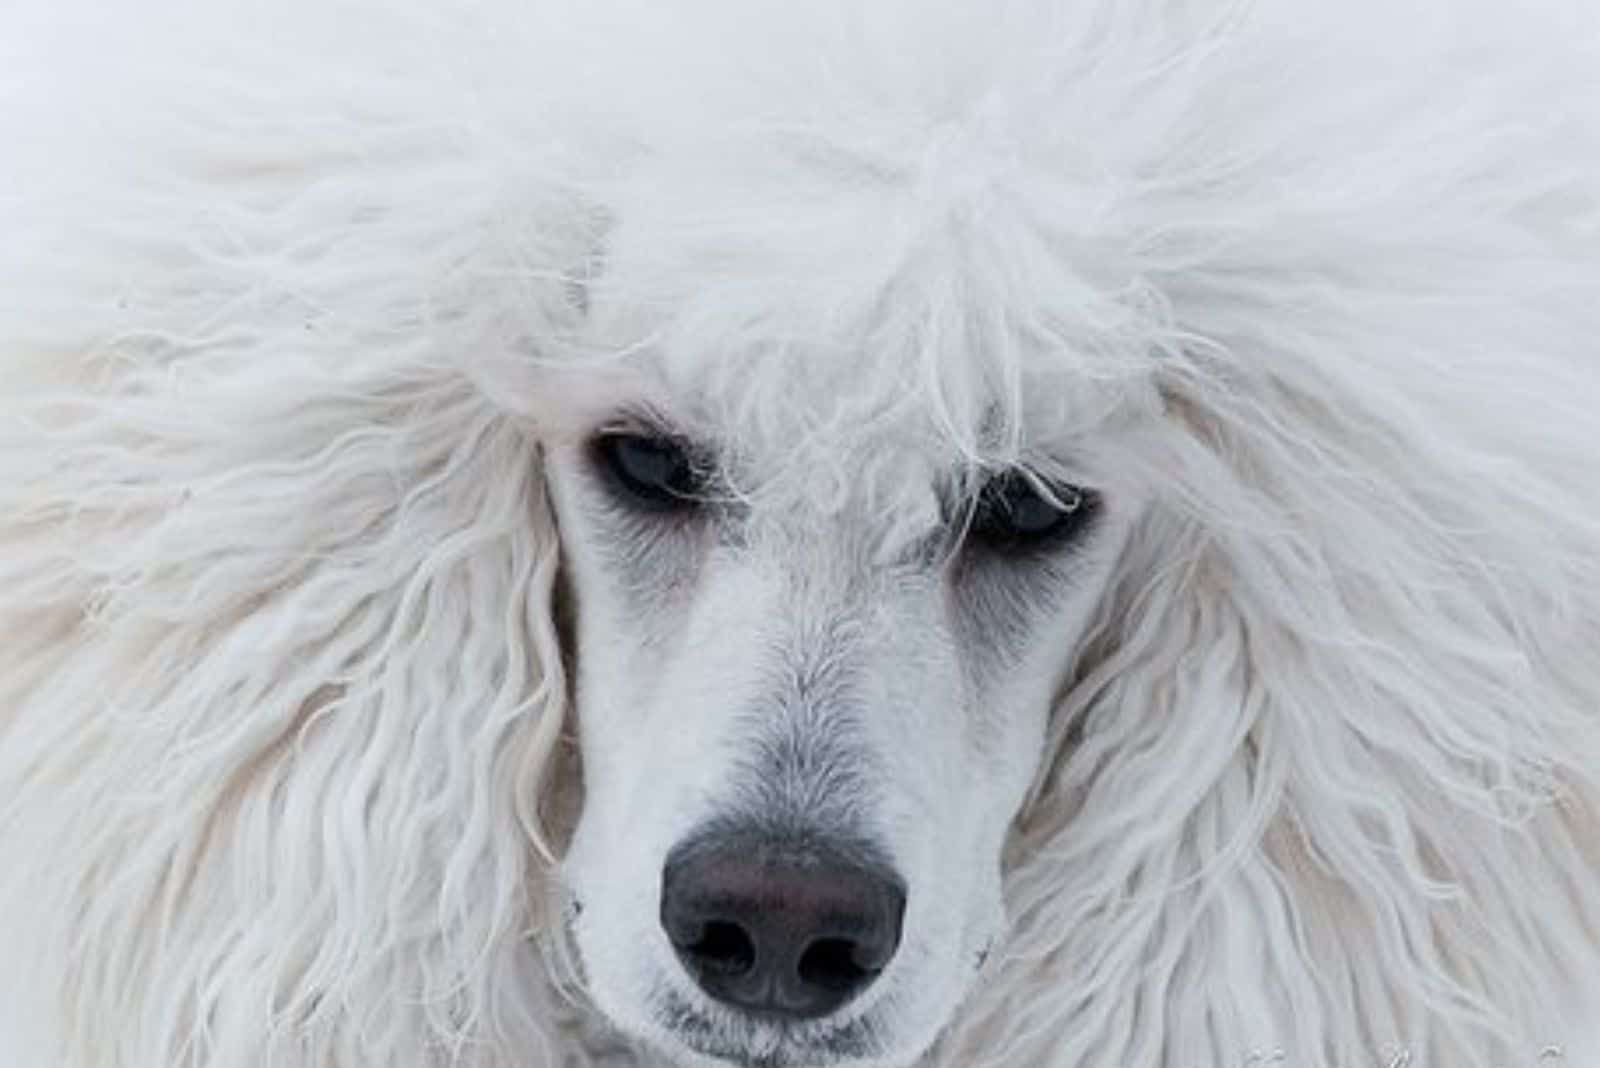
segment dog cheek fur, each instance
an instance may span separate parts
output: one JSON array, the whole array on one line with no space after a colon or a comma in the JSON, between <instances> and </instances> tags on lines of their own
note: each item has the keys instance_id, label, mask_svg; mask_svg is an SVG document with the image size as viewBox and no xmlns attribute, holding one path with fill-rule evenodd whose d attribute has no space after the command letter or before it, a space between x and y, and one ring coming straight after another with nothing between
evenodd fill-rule
<instances>
[{"instance_id":1,"label":"dog cheek fur","mask_svg":"<svg viewBox=\"0 0 1600 1068\"><path fill-rule=\"evenodd\" d=\"M16 944L31 985L60 999L44 1017L83 1046L64 1051L67 1062L164 1063L240 1063L262 1055L296 1064L314 1048L402 1063L454 1036L488 1031L526 1046L549 1024L529 1022L545 987L524 936L539 910L534 806L564 712L564 690L547 603L556 562L529 441L456 384L373 378L346 394L309 369L298 390L207 389L209 419L162 426L160 412L119 394L73 425L81 450L66 450L12 485L10 515L66 522L8 527L5 557L25 594L4 621L25 633L52 612L82 611L71 670L43 672L8 725L0 780L26 820L7 819L8 839L34 859L0 879L0 902L61 901ZM379 1020L350 1016L350 1004L391 1004L396 996L419 1008Z\"/></svg>"},{"instance_id":2,"label":"dog cheek fur","mask_svg":"<svg viewBox=\"0 0 1600 1068\"><path fill-rule=\"evenodd\" d=\"M77 323L47 316L28 323L21 340L53 359L5 368L9 420L0 432L0 632L18 636L1 677L0 836L27 861L0 874L0 909L29 921L7 929L16 1033L38 1032L38 1063L194 1064L448 1061L461 1043L532 1052L551 1047L568 1017L526 936L546 922L538 826L565 707L565 686L549 604L557 551L538 474L538 433L487 400L461 354L504 350L503 322L447 312L462 220L392 211L431 184L361 178L264 129L255 150L282 149L282 167L236 172L221 158L193 187L271 198L273 177L331 168L322 204L292 200L224 239L198 212L136 234L98 234L99 263L146 263L147 281L86 305ZM108 280L84 260L58 257L23 228L25 299L77 272L87 291ZM323 213L367 220L290 269L264 248ZM264 297L281 267L298 278L294 301ZM255 254L219 248L230 240L262 243ZM468 179L459 204L483 195Z\"/></svg>"},{"instance_id":3,"label":"dog cheek fur","mask_svg":"<svg viewBox=\"0 0 1600 1068\"><path fill-rule=\"evenodd\" d=\"M1425 1051L1439 1063L1486 1064L1574 1041L1571 994L1595 975L1594 764L1593 682L1581 667L1595 624L1581 609L1595 578L1576 513L1513 524L1471 513L1507 504L1471 499L1462 471L1497 462L1478 441L1375 441L1373 428L1335 427L1341 412L1373 411L1381 397L1337 408L1327 381L1299 398L1279 373L1241 381L1229 374L1229 401L1249 410L1252 389L1269 390L1275 411L1300 410L1305 420L1275 427L1232 426L1216 397L1199 421L1176 390L1170 400L1180 430L1159 465L1171 475L1165 500L1136 537L1086 651L1086 672L1057 719L1055 760L1011 847L1012 944L1056 946L1050 959L1003 958L999 974L981 985L944 1048L950 1064L1076 1063L1114 1057L1161 1064L1164 1049L1185 1049L1200 1064L1225 1064L1236 1050L1317 1050L1330 1065ZM1001 1016L1006 990L1055 989L1063 998L1032 1003L1026 1026ZM1408 456L1410 477L1362 478L1380 448ZM1505 492L1551 503L1560 497L1533 472ZM1489 561L1526 561L1510 574Z\"/></svg>"}]
</instances>

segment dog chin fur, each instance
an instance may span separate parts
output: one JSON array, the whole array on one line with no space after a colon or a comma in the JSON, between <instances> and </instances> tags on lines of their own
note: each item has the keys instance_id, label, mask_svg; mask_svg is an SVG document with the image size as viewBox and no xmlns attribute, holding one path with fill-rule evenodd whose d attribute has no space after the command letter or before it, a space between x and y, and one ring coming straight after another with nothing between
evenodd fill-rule
<instances>
[{"instance_id":1,"label":"dog chin fur","mask_svg":"<svg viewBox=\"0 0 1600 1068\"><path fill-rule=\"evenodd\" d=\"M797 352L816 381L846 380L860 407L916 407L957 452L975 453L1040 399L1087 442L1125 441L1109 463L1149 492L1056 710L1042 768L1005 846L1006 937L919 1066L1190 1068L1600 1064L1579 1028L1600 1008L1600 57L1589 13L1551 0L1508 19L1489 3L1214 4L1179 0L877 4L473 2L66 5L23 0L0 22L0 775L0 1064L31 1068L590 1068L655 1062L590 1008L564 957L558 861L583 797L571 748L555 521L540 478L540 449L610 403L632 353L658 343L691 355L680 369L750 442L782 421ZM839 447L822 457L848 482L863 459Z\"/></svg>"}]
</instances>

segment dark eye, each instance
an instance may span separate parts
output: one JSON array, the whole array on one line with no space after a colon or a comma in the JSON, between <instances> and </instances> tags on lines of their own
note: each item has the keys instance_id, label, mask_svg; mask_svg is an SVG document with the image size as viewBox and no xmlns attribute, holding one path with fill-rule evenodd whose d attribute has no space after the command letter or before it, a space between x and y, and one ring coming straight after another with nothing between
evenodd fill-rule
<instances>
[{"instance_id":1,"label":"dark eye","mask_svg":"<svg viewBox=\"0 0 1600 1068\"><path fill-rule=\"evenodd\" d=\"M632 433L608 433L596 439L593 446L599 464L616 491L632 506L653 511L673 511L695 507L705 495L701 474L683 445L667 437Z\"/></svg>"},{"instance_id":2,"label":"dark eye","mask_svg":"<svg viewBox=\"0 0 1600 1068\"><path fill-rule=\"evenodd\" d=\"M971 519L968 537L972 541L996 551L1015 552L1064 544L1081 532L1095 513L1097 500L1092 491L1068 484L1038 482L1019 471L1002 472L991 479L981 488Z\"/></svg>"}]
</instances>

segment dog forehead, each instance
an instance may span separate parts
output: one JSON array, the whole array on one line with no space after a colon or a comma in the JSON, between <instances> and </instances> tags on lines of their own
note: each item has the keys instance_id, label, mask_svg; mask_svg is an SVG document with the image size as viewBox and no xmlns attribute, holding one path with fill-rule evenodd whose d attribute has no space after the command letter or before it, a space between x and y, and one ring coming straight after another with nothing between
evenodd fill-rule
<instances>
[{"instance_id":1,"label":"dog forehead","mask_svg":"<svg viewBox=\"0 0 1600 1068\"><path fill-rule=\"evenodd\" d=\"M642 168L638 181L614 192L613 216L585 288L585 349L609 361L619 354L653 382L672 412L760 456L810 446L820 460L895 442L959 463L1005 463L1118 415L1131 399L1147 407L1153 371L1148 326L1124 298L1133 288L1115 252L1094 239L1062 240L1045 233L1028 209L1031 173L998 150L977 152L982 167L931 134L931 148L912 166L875 172L866 162L816 151L758 168L740 156Z\"/></svg>"},{"instance_id":2,"label":"dog forehead","mask_svg":"<svg viewBox=\"0 0 1600 1068\"><path fill-rule=\"evenodd\" d=\"M852 552L868 541L884 548L921 537L940 523L971 462L908 390L880 390L854 382L848 364L767 361L755 359L744 375L723 375L718 367L681 366L657 394L656 410L695 447L739 506L736 510L748 531L768 531L768 541L801 542Z\"/></svg>"},{"instance_id":3,"label":"dog forehead","mask_svg":"<svg viewBox=\"0 0 1600 1068\"><path fill-rule=\"evenodd\" d=\"M784 535L770 540L793 542L804 530L826 528L833 543L854 557L868 544L873 558L901 556L908 546L952 521L983 478L1018 463L1082 484L1121 483L1122 455L1134 441L1127 432L1147 423L1157 408L1135 382L1108 382L1083 376L1068 363L1023 369L1011 389L980 357L959 353L966 366L936 368L948 377L931 379L916 352L887 353L825 339L780 345L753 344L740 351L672 344L644 334L646 341L606 339L595 358L566 365L547 394L561 398L557 436L574 442L605 427L641 426L680 438L734 500L746 530L765 529Z\"/></svg>"}]
</instances>

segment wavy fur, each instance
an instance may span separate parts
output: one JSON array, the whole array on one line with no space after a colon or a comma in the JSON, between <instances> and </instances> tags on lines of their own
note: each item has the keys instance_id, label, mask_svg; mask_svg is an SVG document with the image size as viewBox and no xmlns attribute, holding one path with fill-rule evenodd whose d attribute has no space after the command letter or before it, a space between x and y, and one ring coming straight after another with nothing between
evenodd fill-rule
<instances>
[{"instance_id":1,"label":"wavy fur","mask_svg":"<svg viewBox=\"0 0 1600 1068\"><path fill-rule=\"evenodd\" d=\"M1417 1065L1488 1068L1565 1044L1600 971L1600 429L1600 83L1592 28L1554 3L1511 26L1421 4L1316 16L1291 3L1019 2L956 8L684 4L661 16L607 6L350 3L13 15L0 137L13 151L0 187L0 803L1 1063L69 1068L423 1068L634 1063L634 1055L554 985L536 944L558 932L550 881L577 792L557 613L555 533L539 479L539 445L643 338L703 355L684 369L749 441L780 433L795 351L828 377L847 353L852 398L807 439L844 481L862 478L847 429L883 407L920 406L961 451L989 458L1027 418L1140 428L1117 465L1154 491L1054 720L1049 760L1007 849L1011 937L927 1064L1224 1068L1256 1056L1303 1068L1372 1064L1408 1049ZM643 313L604 345L582 327L588 288ZM606 273L610 240L629 242L626 272Z\"/></svg>"}]
</instances>

